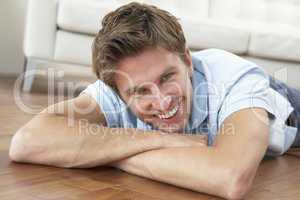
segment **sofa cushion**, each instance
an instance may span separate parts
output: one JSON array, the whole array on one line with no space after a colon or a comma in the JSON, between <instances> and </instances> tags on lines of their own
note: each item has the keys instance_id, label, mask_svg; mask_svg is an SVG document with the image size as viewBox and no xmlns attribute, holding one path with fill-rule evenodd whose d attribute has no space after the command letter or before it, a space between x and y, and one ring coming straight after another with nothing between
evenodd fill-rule
<instances>
[{"instance_id":1,"label":"sofa cushion","mask_svg":"<svg viewBox=\"0 0 300 200\"><path fill-rule=\"evenodd\" d=\"M193 49L218 48L222 49L238 54L242 54L246 53L248 49L248 45L249 37L250 36L249 32L239 28L230 24L224 23L209 19L197 20L182 19L180 22L182 25L186 38L188 46Z\"/></svg>"},{"instance_id":2,"label":"sofa cushion","mask_svg":"<svg viewBox=\"0 0 300 200\"><path fill-rule=\"evenodd\" d=\"M60 0L59 3L58 9L57 24L59 28L64 30L82 33L89 34L96 34L101 27L101 23L102 19L105 15L119 6L118 2L112 1L102 1L88 0L82 1L84 0Z\"/></svg>"},{"instance_id":3,"label":"sofa cushion","mask_svg":"<svg viewBox=\"0 0 300 200\"><path fill-rule=\"evenodd\" d=\"M211 0L210 15L211 18L220 19L222 20L227 19L238 19L244 21L253 21L266 23L281 24L288 24L300 27L300 1L294 0L253 0L249 1L239 0L228 0L224 1L216 0Z\"/></svg>"},{"instance_id":4,"label":"sofa cushion","mask_svg":"<svg viewBox=\"0 0 300 200\"><path fill-rule=\"evenodd\" d=\"M191 3L187 3L186 1L180 0L171 0L173 1L167 0L143 0L143 2L149 4L157 6L162 9L166 10L174 15L178 18L195 19L199 19L206 18L208 17L209 7L210 0L206 0L194 1Z\"/></svg>"},{"instance_id":5,"label":"sofa cushion","mask_svg":"<svg viewBox=\"0 0 300 200\"><path fill-rule=\"evenodd\" d=\"M102 1L94 0L60 0L58 8L57 24L59 28L65 30L69 31L95 35L101 27L101 22L104 16L109 12L114 10L120 6L133 1L127 0L100 0ZM173 0L171 4L169 0L145 0L144 3L155 5L163 9L167 10L179 18L193 18L198 19L203 18L208 16L209 0L205 0L197 1L192 4L186 4L181 0Z\"/></svg>"},{"instance_id":6,"label":"sofa cushion","mask_svg":"<svg viewBox=\"0 0 300 200\"><path fill-rule=\"evenodd\" d=\"M87 65L91 65L91 54L92 44L94 37L88 35L84 35L70 32L62 31L58 31L56 37L55 51L54 56L54 60L59 61Z\"/></svg>"},{"instance_id":7,"label":"sofa cushion","mask_svg":"<svg viewBox=\"0 0 300 200\"><path fill-rule=\"evenodd\" d=\"M239 32L244 32L248 33L249 38L248 39L245 52L251 56L255 56L265 58L281 60L294 61L300 61L300 51L299 47L300 41L300 28L291 25L285 24L270 24L262 22L249 21L245 21L238 19L227 19L223 20L211 19L211 20L215 21L219 24L221 24L227 28L232 27ZM218 38L213 35L222 29L216 28L218 29L211 33L211 37ZM225 43L229 43L233 40L235 36L226 38L230 41L225 41ZM219 37L224 37L221 33ZM230 48L224 48L230 51ZM214 25L215 22L209 23ZM205 39L209 38L207 35ZM207 22L210 20L206 20Z\"/></svg>"},{"instance_id":8,"label":"sofa cushion","mask_svg":"<svg viewBox=\"0 0 300 200\"><path fill-rule=\"evenodd\" d=\"M283 60L296 61L300 62L300 50L299 46L300 42L300 28L294 27L294 26L278 24L279 25L271 25L261 24L251 31L251 38L249 44L249 49L248 51L249 55L267 58Z\"/></svg>"}]
</instances>

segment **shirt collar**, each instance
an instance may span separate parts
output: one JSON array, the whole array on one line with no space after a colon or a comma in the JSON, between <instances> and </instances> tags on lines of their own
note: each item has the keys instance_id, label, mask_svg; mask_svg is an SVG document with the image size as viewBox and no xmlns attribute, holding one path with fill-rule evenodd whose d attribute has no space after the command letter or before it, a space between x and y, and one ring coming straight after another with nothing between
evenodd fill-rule
<instances>
[{"instance_id":1,"label":"shirt collar","mask_svg":"<svg viewBox=\"0 0 300 200\"><path fill-rule=\"evenodd\" d=\"M193 90L192 97L192 105L191 114L188 125L187 130L188 132L192 132L192 130L198 128L207 117L208 115L208 89L207 82L203 69L203 65L202 61L194 56L192 56L192 61L194 69L192 77L192 86Z\"/></svg>"}]
</instances>

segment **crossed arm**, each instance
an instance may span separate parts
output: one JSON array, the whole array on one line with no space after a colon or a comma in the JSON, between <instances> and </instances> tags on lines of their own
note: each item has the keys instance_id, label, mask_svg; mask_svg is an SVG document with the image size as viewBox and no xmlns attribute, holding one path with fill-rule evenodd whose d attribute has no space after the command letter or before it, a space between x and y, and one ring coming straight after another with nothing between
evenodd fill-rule
<instances>
[{"instance_id":1,"label":"crossed arm","mask_svg":"<svg viewBox=\"0 0 300 200\"><path fill-rule=\"evenodd\" d=\"M68 126L66 122L69 119L65 117L75 105L80 108L88 107L91 99L84 94L76 99L51 106L45 111L56 110L54 115L43 112L32 120L18 131L13 138L10 150L10 158L15 161L69 167L89 167L103 165L110 165L134 174L186 188L219 196L232 199L242 198L249 189L259 164L266 150L268 137L267 113L262 109L244 109L233 114L224 121L222 131L218 135L212 147L203 146L203 138L199 136L189 137L179 134L169 134L161 135L161 133L137 134L139 132L131 129L125 130L119 130L122 134L114 135L113 129L103 127L92 133L86 131L94 127L88 125L83 129L77 126L75 120L75 126ZM104 117L96 108L93 113L85 116L79 113L73 113L73 117L77 119L88 119L91 123Z\"/></svg>"},{"instance_id":2,"label":"crossed arm","mask_svg":"<svg viewBox=\"0 0 300 200\"><path fill-rule=\"evenodd\" d=\"M230 199L238 199L243 197L249 189L255 176L257 168L267 148L268 134L268 123L266 112L262 109L257 108L255 109L245 109L235 113L230 116L225 120L223 126L226 127L218 134L214 146L210 147L198 147L170 148L154 150L145 152L114 163L111 165L126 171L141 176L182 187L223 197ZM230 127L230 130L225 128Z\"/></svg>"}]
</instances>

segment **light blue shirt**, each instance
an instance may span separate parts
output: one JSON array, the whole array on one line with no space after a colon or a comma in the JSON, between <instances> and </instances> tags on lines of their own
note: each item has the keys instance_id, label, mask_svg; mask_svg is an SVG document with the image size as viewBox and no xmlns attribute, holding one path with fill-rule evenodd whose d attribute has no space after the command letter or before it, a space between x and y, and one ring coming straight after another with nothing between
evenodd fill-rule
<instances>
[{"instance_id":1,"label":"light blue shirt","mask_svg":"<svg viewBox=\"0 0 300 200\"><path fill-rule=\"evenodd\" d=\"M258 107L263 108L268 112L270 121L269 130L269 143L267 155L281 155L291 146L295 138L297 130L296 128L287 126L285 122L289 115L294 110L287 99L274 90L269 85L269 77L262 68L253 63L235 55L225 51L217 49L209 49L192 53L192 59L194 70L192 81L193 92L192 111L188 124L185 128L186 133L203 134L207 134L209 139L211 145L220 128L223 122L229 115L242 109ZM83 92L92 96L96 101L100 107L106 119L107 127L136 128L146 130L150 130L154 128L136 117L118 95L108 86L99 79L96 82L88 86Z\"/></svg>"}]
</instances>

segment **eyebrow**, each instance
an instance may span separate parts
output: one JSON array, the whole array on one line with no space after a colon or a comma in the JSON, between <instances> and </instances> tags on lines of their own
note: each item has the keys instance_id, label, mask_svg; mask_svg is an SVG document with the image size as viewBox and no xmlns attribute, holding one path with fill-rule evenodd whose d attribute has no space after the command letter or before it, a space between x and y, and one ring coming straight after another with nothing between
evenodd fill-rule
<instances>
[{"instance_id":1,"label":"eyebrow","mask_svg":"<svg viewBox=\"0 0 300 200\"><path fill-rule=\"evenodd\" d=\"M173 66L168 67L160 76L159 79L161 79L161 78L175 69L177 68ZM131 93L133 93L139 89L139 86L135 86L131 87L127 89L126 89L125 93L128 95Z\"/></svg>"}]
</instances>

